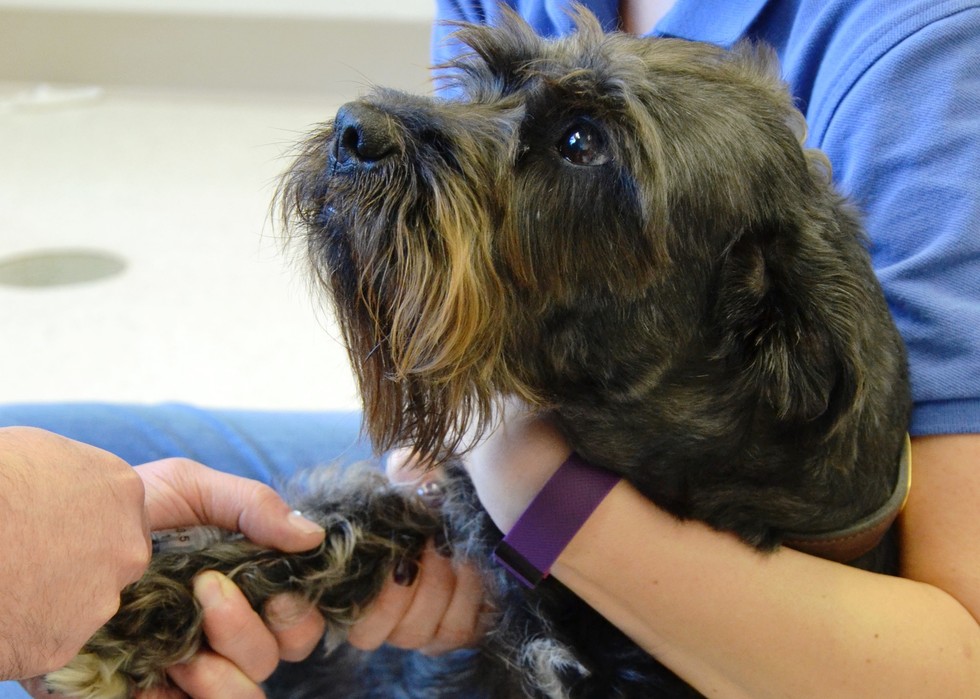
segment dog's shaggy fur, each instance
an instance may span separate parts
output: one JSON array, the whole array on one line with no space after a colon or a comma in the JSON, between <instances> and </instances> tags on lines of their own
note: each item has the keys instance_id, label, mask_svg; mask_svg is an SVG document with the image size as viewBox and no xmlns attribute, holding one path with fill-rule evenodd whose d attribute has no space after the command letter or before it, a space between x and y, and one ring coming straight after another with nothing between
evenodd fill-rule
<instances>
[{"instance_id":1,"label":"dog's shaggy fur","mask_svg":"<svg viewBox=\"0 0 980 699\"><path fill-rule=\"evenodd\" d=\"M437 100L380 89L342 108L333 123L312 136L284 180L280 201L289 227L305 236L313 265L335 307L363 397L366 428L379 449L405 444L451 468L440 514L361 472L320 480L299 505L330 530L326 546L306 556L284 556L236 542L187 558L159 557L146 581L127 591L122 613L87 648L75 671L57 686L94 687L107 666L124 688L161 681L160 668L193 652L200 638L198 613L185 590L194 571L214 567L229 571L257 607L274 591L297 589L319 604L337 638L372 599L399 560L416 556L426 539L443 528L457 553L480 564L499 616L481 648L434 659L387 649L364 655L344 646L272 681L271 690L294 697L682 697L699 696L553 580L528 592L487 561L499 536L452 459L492 423L497 399L514 395L553 417L586 460L621 474L665 511L735 533L749 545L771 551L791 533L820 533L844 527L877 509L892 493L909 413L904 352L869 263L856 216L831 186L825 158L801 146L803 124L765 49L744 44L731 51L703 44L603 33L593 18L581 12L576 35L547 42L510 14L500 28L462 26L456 38L472 50L451 66L459 99ZM894 570L894 540L890 537L854 564L880 571ZM171 586L181 591L172 605L164 599Z\"/></svg>"}]
</instances>

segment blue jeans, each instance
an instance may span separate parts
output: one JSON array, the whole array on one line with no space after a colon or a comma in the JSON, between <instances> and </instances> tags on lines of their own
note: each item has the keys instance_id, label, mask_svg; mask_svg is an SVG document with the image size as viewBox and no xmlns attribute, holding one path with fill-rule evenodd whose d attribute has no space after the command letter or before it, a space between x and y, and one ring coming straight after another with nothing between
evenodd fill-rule
<instances>
[{"instance_id":1,"label":"blue jeans","mask_svg":"<svg viewBox=\"0 0 980 699\"><path fill-rule=\"evenodd\" d=\"M191 458L213 468L262 481L275 486L297 471L330 463L346 463L371 457L371 447L360 435L360 414L356 412L296 412L204 409L182 404L140 405L122 405L98 403L32 404L0 406L0 427L17 425L39 427L110 451L134 465L167 457L180 456ZM26 699L27 695L16 682L0 683L0 699Z\"/></svg>"}]
</instances>

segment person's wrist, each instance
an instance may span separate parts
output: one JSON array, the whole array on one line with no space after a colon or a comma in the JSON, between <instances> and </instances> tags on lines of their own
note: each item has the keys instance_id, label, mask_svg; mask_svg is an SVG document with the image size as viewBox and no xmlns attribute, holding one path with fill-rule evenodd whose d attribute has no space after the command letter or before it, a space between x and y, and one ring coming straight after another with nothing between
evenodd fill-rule
<instances>
[{"instance_id":1,"label":"person's wrist","mask_svg":"<svg viewBox=\"0 0 980 699\"><path fill-rule=\"evenodd\" d=\"M509 417L482 443L469 452L464 461L480 500L499 530L506 534L571 453L570 448L553 422L545 417L523 413Z\"/></svg>"},{"instance_id":2,"label":"person's wrist","mask_svg":"<svg viewBox=\"0 0 980 699\"><path fill-rule=\"evenodd\" d=\"M577 454L573 452L538 493L494 550L494 560L504 567L524 585L532 588L549 575L553 565L595 510L621 479L617 474L588 464Z\"/></svg>"}]
</instances>

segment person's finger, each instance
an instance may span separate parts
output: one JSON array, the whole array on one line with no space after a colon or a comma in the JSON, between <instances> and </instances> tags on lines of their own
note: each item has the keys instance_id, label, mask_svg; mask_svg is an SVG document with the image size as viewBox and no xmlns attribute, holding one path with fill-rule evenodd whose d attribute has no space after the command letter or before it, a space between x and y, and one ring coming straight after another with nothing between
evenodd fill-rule
<instances>
[{"instance_id":1,"label":"person's finger","mask_svg":"<svg viewBox=\"0 0 980 699\"><path fill-rule=\"evenodd\" d=\"M279 648L275 638L258 614L253 611L241 591L225 576L214 571L207 571L194 578L194 593L203 608L203 631L212 650L236 665L245 676L255 682L265 681L272 673L279 663Z\"/></svg>"},{"instance_id":2,"label":"person's finger","mask_svg":"<svg viewBox=\"0 0 980 699\"><path fill-rule=\"evenodd\" d=\"M419 648L424 654L437 655L461 648L475 645L486 630L481 618L484 608L485 591L479 571L471 565L463 564L455 566L456 582L452 597L432 640Z\"/></svg>"},{"instance_id":3,"label":"person's finger","mask_svg":"<svg viewBox=\"0 0 980 699\"><path fill-rule=\"evenodd\" d=\"M146 485L146 506L149 522L154 531L192 524L210 524L234 531L240 531L256 543L286 551L300 551L312 549L321 543L325 535L322 527L292 510L272 488L257 481L219 472L187 459L167 459L135 467Z\"/></svg>"},{"instance_id":4,"label":"person's finger","mask_svg":"<svg viewBox=\"0 0 980 699\"><path fill-rule=\"evenodd\" d=\"M325 620L312 604L296 595L282 594L269 599L264 608L264 615L267 626L274 635L279 647L279 655L282 660L297 662L309 656L321 641L325 633Z\"/></svg>"},{"instance_id":5,"label":"person's finger","mask_svg":"<svg viewBox=\"0 0 980 699\"><path fill-rule=\"evenodd\" d=\"M227 699L231 697L238 699L264 699L265 695L259 685L246 676L236 665L223 656L210 651L200 651L187 662L168 668L167 673L172 682L194 699Z\"/></svg>"},{"instance_id":6,"label":"person's finger","mask_svg":"<svg viewBox=\"0 0 980 699\"><path fill-rule=\"evenodd\" d=\"M438 553L430 540L420 558L418 580L415 585L416 592L409 607L388 636L387 643L397 647L415 649L423 647L432 640L451 601L455 586L455 573L448 558Z\"/></svg>"},{"instance_id":7,"label":"person's finger","mask_svg":"<svg viewBox=\"0 0 980 699\"><path fill-rule=\"evenodd\" d=\"M379 595L358 621L350 629L347 640L350 645L361 650L375 650L383 644L411 604L416 592L419 569L418 561L406 560L397 564L393 577L382 589Z\"/></svg>"}]
</instances>

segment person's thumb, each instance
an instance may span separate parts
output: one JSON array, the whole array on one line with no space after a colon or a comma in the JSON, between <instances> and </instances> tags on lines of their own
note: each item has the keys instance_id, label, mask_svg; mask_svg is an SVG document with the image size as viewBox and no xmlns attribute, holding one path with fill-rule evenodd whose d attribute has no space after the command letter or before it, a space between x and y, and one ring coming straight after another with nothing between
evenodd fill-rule
<instances>
[{"instance_id":1,"label":"person's thumb","mask_svg":"<svg viewBox=\"0 0 980 699\"><path fill-rule=\"evenodd\" d=\"M312 549L323 540L325 533L322 527L293 510L272 488L260 482L217 471L186 459L167 459L136 467L146 487L146 509L151 529L156 531L178 527L206 524L241 533L255 543L291 552Z\"/></svg>"}]
</instances>

